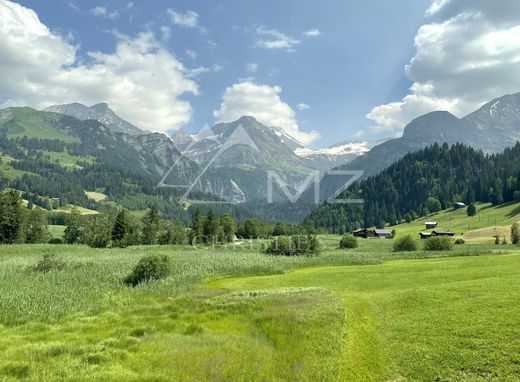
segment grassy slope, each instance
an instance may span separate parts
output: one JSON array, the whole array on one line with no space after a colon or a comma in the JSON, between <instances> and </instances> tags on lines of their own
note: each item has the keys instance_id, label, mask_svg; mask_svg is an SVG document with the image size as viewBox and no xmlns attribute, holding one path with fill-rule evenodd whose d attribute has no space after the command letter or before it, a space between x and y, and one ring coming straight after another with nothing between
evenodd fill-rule
<instances>
[{"instance_id":1,"label":"grassy slope","mask_svg":"<svg viewBox=\"0 0 520 382\"><path fill-rule=\"evenodd\" d=\"M69 142L73 142L78 141L78 139L58 130L46 123L45 119L41 118L39 114L34 109L23 107L19 108L11 108L12 112L16 116L17 128L8 132L8 137L21 137L26 136L30 138L47 139L57 139Z\"/></svg>"},{"instance_id":2,"label":"grassy slope","mask_svg":"<svg viewBox=\"0 0 520 382\"><path fill-rule=\"evenodd\" d=\"M451 230L458 235L463 234L463 238L467 241L476 243L491 244L494 240L495 231L499 233L500 237L506 236L509 241L510 226L515 222L520 221L520 203L510 203L495 207L490 204L482 204L477 204L478 215L472 217L468 217L465 209L454 210L454 209L447 210L418 219L412 222L399 225L394 227L399 235L410 234L414 237L418 237L420 232L428 232L432 230L426 230L424 224L427 221L434 221L438 222L438 229L445 230Z\"/></svg>"},{"instance_id":3,"label":"grassy slope","mask_svg":"<svg viewBox=\"0 0 520 382\"><path fill-rule=\"evenodd\" d=\"M89 192L86 191L85 193L89 199L99 202L103 201L107 199L107 195L102 193L93 191Z\"/></svg>"},{"instance_id":4,"label":"grassy slope","mask_svg":"<svg viewBox=\"0 0 520 382\"><path fill-rule=\"evenodd\" d=\"M505 372L516 365L506 354L519 354L515 341L503 341L504 336L513 334L497 319L489 329L482 323L498 310L502 319L518 320L516 304L509 304L508 298L516 298L518 256L466 257L451 260L380 262L396 258L439 256L434 253L395 254L390 252L392 241L363 241L358 249L346 253L337 249L338 237L326 236L327 249L319 258L274 258L258 253L259 242L237 248L144 247L108 250L95 250L80 246L3 246L0 260L0 377L27 377L33 380L65 379L102 380L140 379L169 380L294 380L303 381L356 380L355 376L417 375L420 365L426 366L424 376L433 375L432 365L448 364L446 375L454 375L454 366L463 365L472 377L477 366L484 372ZM176 266L171 278L132 289L121 286L121 280L142 256L150 253L171 255ZM43 275L31 270L44 253L56 253L66 267ZM446 256L492 252L497 247L464 245ZM251 278L220 280L209 288L199 287L202 280L227 275L256 276ZM496 357L466 358L483 352L492 339L500 345ZM471 349L455 360L448 353L459 340ZM373 266L329 267L332 264L380 264ZM429 357L436 348L440 353L431 359L421 356L424 350ZM468 312L481 306L477 320ZM400 343L413 357L403 358ZM267 292L247 292L243 289L272 289ZM474 332L467 326L469 320L478 324ZM286 270L307 267L303 270L283 275ZM276 274L265 278L255 277L262 274ZM516 247L501 247L515 253ZM448 317L450 333L444 321ZM237 288L226 292L221 288ZM457 334L452 341L448 335Z\"/></svg>"}]
</instances>

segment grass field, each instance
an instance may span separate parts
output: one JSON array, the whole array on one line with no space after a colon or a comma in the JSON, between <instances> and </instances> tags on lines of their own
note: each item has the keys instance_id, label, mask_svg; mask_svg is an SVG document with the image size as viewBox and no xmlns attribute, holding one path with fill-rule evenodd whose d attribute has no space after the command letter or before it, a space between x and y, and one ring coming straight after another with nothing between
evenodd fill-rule
<instances>
[{"instance_id":1,"label":"grass field","mask_svg":"<svg viewBox=\"0 0 520 382\"><path fill-rule=\"evenodd\" d=\"M93 191L89 192L85 191L85 193L89 199L96 201L94 202L99 202L103 201L107 199L107 195L99 192L95 192Z\"/></svg>"},{"instance_id":2,"label":"grass field","mask_svg":"<svg viewBox=\"0 0 520 382\"><path fill-rule=\"evenodd\" d=\"M392 253L392 241L380 240L361 241L358 249L346 251L336 248L340 237L326 236L321 239L326 247L321 256L313 258L270 257L260 253L261 242L230 247L196 248L177 246L95 250L81 246L26 245L0 247L0 380L51 380L258 381L410 381L424 380L511 381L520 379L520 304L520 253L515 246L473 245L456 246L453 252ZM141 257L149 253L164 254L172 257L175 266L171 277L134 288L125 287L121 281ZM45 274L32 269L45 253L53 253L65 266Z\"/></svg>"}]
</instances>

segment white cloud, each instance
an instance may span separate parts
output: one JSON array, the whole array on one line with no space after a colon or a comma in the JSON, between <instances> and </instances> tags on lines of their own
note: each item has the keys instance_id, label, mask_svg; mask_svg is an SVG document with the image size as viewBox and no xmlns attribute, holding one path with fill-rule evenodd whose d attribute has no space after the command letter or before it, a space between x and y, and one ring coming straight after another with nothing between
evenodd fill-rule
<instances>
[{"instance_id":1,"label":"white cloud","mask_svg":"<svg viewBox=\"0 0 520 382\"><path fill-rule=\"evenodd\" d=\"M215 64L210 67L207 67L203 66L188 70L187 77L193 78L206 73L213 72L215 73L221 71L223 68L223 66L216 64Z\"/></svg>"},{"instance_id":2,"label":"white cloud","mask_svg":"<svg viewBox=\"0 0 520 382\"><path fill-rule=\"evenodd\" d=\"M197 53L193 50L189 49L185 51L186 55L190 58L194 60L195 59L197 58Z\"/></svg>"},{"instance_id":3,"label":"white cloud","mask_svg":"<svg viewBox=\"0 0 520 382\"><path fill-rule=\"evenodd\" d=\"M160 27L161 33L161 37L163 41L169 41L171 38L171 28L167 26L162 26Z\"/></svg>"},{"instance_id":4,"label":"white cloud","mask_svg":"<svg viewBox=\"0 0 520 382\"><path fill-rule=\"evenodd\" d=\"M375 122L374 131L399 134L405 125L413 119L425 113L435 110L447 110L457 115L462 116L476 109L484 103L508 93L514 93L520 91L520 3L516 0L496 0L492 2L485 0L433 0L426 16L431 18L430 23L420 27L415 38L416 53L404 70L406 75L413 83L408 94L402 100L373 108L366 117Z\"/></svg>"},{"instance_id":5,"label":"white cloud","mask_svg":"<svg viewBox=\"0 0 520 382\"><path fill-rule=\"evenodd\" d=\"M213 114L217 122L230 122L238 119L243 116L253 116L260 122L268 126L283 128L286 133L305 144L309 144L319 137L318 133L314 131L310 132L303 132L299 129L294 110L286 103L281 100L280 95L282 89L278 86L273 86L257 84L252 82L241 82L228 87L223 94L222 101L219 109L213 112Z\"/></svg>"},{"instance_id":6,"label":"white cloud","mask_svg":"<svg viewBox=\"0 0 520 382\"><path fill-rule=\"evenodd\" d=\"M132 1L130 2L128 2L126 6L126 9L132 9L134 6L134 2Z\"/></svg>"},{"instance_id":7,"label":"white cloud","mask_svg":"<svg viewBox=\"0 0 520 382\"><path fill-rule=\"evenodd\" d=\"M256 63L247 63L246 66L247 71L253 73L255 73L256 72L258 68L258 64Z\"/></svg>"},{"instance_id":8,"label":"white cloud","mask_svg":"<svg viewBox=\"0 0 520 382\"><path fill-rule=\"evenodd\" d=\"M192 112L190 103L178 98L187 93L198 94L198 84L186 76L188 71L177 58L160 44L151 32L141 33L133 39L121 34L113 53L89 52L90 62L86 63L77 56L77 47L71 44L63 37L49 30L39 19L35 12L16 3L2 0L0 4L0 94L0 103L2 107L24 105L41 108L60 103L81 102L88 105L105 101L122 117L143 128L153 131L165 131L178 128L190 121Z\"/></svg>"},{"instance_id":9,"label":"white cloud","mask_svg":"<svg viewBox=\"0 0 520 382\"><path fill-rule=\"evenodd\" d=\"M188 28L196 28L202 31L205 31L205 28L201 27L198 22L199 15L196 11L189 10L184 13L176 11L172 9L168 9L167 12L170 16L171 22L177 25Z\"/></svg>"},{"instance_id":10,"label":"white cloud","mask_svg":"<svg viewBox=\"0 0 520 382\"><path fill-rule=\"evenodd\" d=\"M95 16L110 19L114 19L119 16L117 11L111 12L108 11L106 7L100 6L96 6L90 10L90 13Z\"/></svg>"},{"instance_id":11,"label":"white cloud","mask_svg":"<svg viewBox=\"0 0 520 382\"><path fill-rule=\"evenodd\" d=\"M298 110L303 111L308 110L310 109L310 105L309 105L305 103L299 103L297 106Z\"/></svg>"},{"instance_id":12,"label":"white cloud","mask_svg":"<svg viewBox=\"0 0 520 382\"><path fill-rule=\"evenodd\" d=\"M303 35L309 37L314 37L319 36L321 35L321 31L317 29L311 29L309 30L305 31L304 30Z\"/></svg>"},{"instance_id":13,"label":"white cloud","mask_svg":"<svg viewBox=\"0 0 520 382\"><path fill-rule=\"evenodd\" d=\"M300 41L292 37L286 35L279 31L275 29L269 29L265 26L261 26L256 29L256 33L260 36L257 40L255 44L259 47L266 49L278 50L279 49L289 51L289 52L294 51L294 47L300 43Z\"/></svg>"}]
</instances>

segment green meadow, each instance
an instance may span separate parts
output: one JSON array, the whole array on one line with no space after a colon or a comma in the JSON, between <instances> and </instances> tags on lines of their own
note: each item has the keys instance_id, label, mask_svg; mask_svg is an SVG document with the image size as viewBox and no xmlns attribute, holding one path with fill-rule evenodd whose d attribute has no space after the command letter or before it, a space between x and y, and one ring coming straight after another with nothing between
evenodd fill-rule
<instances>
[{"instance_id":1,"label":"green meadow","mask_svg":"<svg viewBox=\"0 0 520 382\"><path fill-rule=\"evenodd\" d=\"M393 253L391 240L364 240L355 250L339 250L337 236L323 236L324 250L320 256L311 258L274 257L261 254L262 241L224 247L155 246L120 249L93 249L82 246L54 245L29 245L1 246L0 251L0 380L203 381L520 381L520 248L510 245L457 244L451 252L433 252ZM152 253L170 256L175 267L170 277L131 288L121 282L141 257ZM46 273L36 271L35 266L44 254L53 254L60 265Z\"/></svg>"},{"instance_id":2,"label":"green meadow","mask_svg":"<svg viewBox=\"0 0 520 382\"><path fill-rule=\"evenodd\" d=\"M410 223L401 224L395 227L398 235L411 234L414 238L418 237L419 232L428 232L432 230L425 229L425 222L429 222L433 221L438 223L437 229L442 230L451 230L459 237L463 238L467 242L478 244L492 244L494 241L494 236L498 234L501 240L505 237L510 243L510 228L512 224L519 221L520 203L516 202L497 206L493 206L489 203L476 203L477 215L470 217L467 215L466 208L458 209L449 209L417 219Z\"/></svg>"}]
</instances>

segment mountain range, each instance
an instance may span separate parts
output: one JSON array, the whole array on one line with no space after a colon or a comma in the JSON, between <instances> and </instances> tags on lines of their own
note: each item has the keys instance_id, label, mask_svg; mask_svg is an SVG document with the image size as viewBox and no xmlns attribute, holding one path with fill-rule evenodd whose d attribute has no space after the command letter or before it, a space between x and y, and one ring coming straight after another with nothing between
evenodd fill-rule
<instances>
[{"instance_id":1,"label":"mountain range","mask_svg":"<svg viewBox=\"0 0 520 382\"><path fill-rule=\"evenodd\" d=\"M242 205L252 213L282 219L290 208L279 208L276 203L288 203L287 194L295 195L311 174L321 174L326 170L362 170L364 179L377 174L410 152L416 151L436 143L462 143L487 153L497 153L510 146L520 139L520 93L495 99L462 119L443 111L429 113L414 120L405 127L402 137L385 141L346 141L324 149L313 149L305 146L279 128L265 125L247 115L233 122L218 124L192 135L180 130L171 137L160 133L147 132L121 118L104 102L89 107L78 103L52 106L43 111L27 108L11 108L0 110L0 133L4 137L0 146L2 176L12 185L23 177L27 183L36 184L26 179L50 173L50 166L60 173L61 181L77 188L75 202L81 202L80 189L86 190L93 185L106 192L112 190L114 198L124 205L130 195L142 194L153 199L170 191L177 195L171 201L178 204L180 195L186 196L188 205L197 202L199 198ZM99 181L74 186L72 177L80 175L92 180L92 173L99 173L101 167L118 179L105 186ZM345 180L325 175L320 181L320 197L322 201L338 189ZM272 197L275 205L266 205L269 190L268 177L272 179ZM39 196L55 197L49 190L39 189ZM304 207L292 206L300 218L305 214ZM312 182L305 195L313 192Z\"/></svg>"},{"instance_id":2,"label":"mountain range","mask_svg":"<svg viewBox=\"0 0 520 382\"><path fill-rule=\"evenodd\" d=\"M410 152L421 149L436 143L444 143L453 144L459 142L477 149L481 150L485 153L497 153L502 151L507 147L513 146L520 138L520 93L499 97L484 105L476 111L460 119L447 111L438 111L426 114L412 121L405 127L402 137L390 140L376 146L366 153L347 164L340 167L341 169L364 170L364 178L376 174Z\"/></svg>"}]
</instances>

